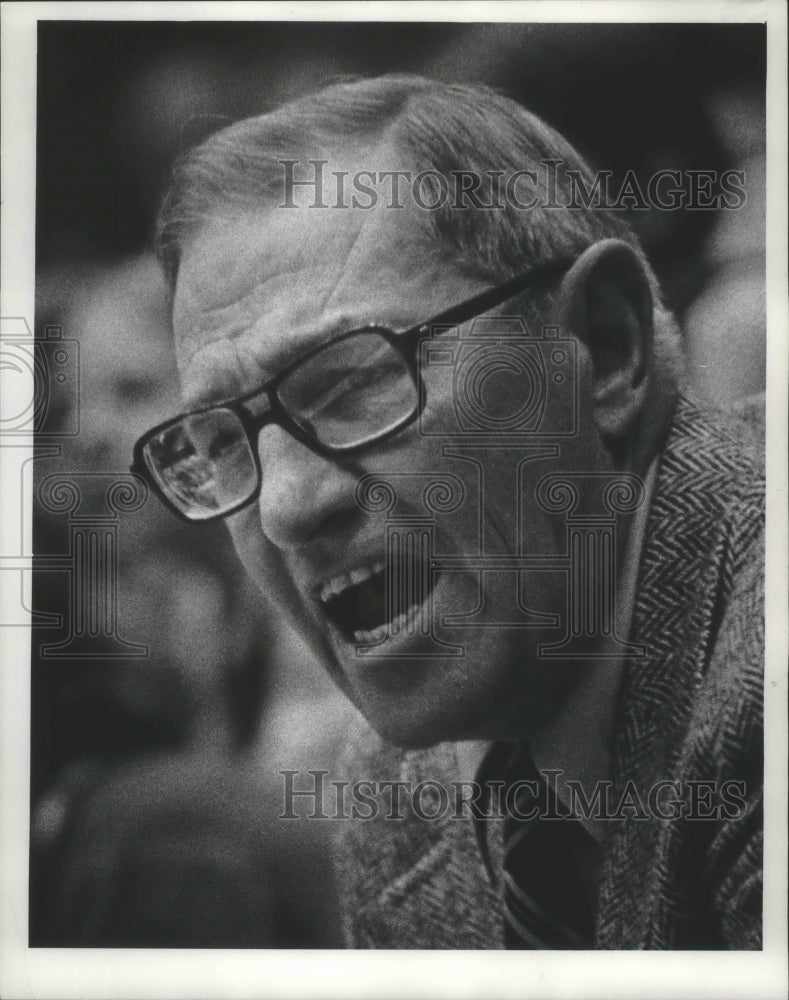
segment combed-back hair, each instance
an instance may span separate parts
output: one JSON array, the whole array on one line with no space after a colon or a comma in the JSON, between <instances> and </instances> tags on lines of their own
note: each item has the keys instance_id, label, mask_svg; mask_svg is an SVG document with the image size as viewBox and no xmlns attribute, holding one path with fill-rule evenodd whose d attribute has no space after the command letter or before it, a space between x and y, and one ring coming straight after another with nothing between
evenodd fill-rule
<instances>
[{"instance_id":1,"label":"combed-back hair","mask_svg":"<svg viewBox=\"0 0 789 1000\"><path fill-rule=\"evenodd\" d=\"M443 244L460 270L495 283L554 258L575 256L599 240L612 237L627 241L641 257L651 281L658 330L676 329L662 305L659 286L630 227L607 210L574 197L568 171L577 171L576 184L591 192L596 177L583 159L561 135L519 104L484 85L448 84L409 75L387 75L375 78L338 82L259 116L248 118L221 130L178 159L158 218L157 250L171 287L175 284L182 247L207 218L223 209L282 204L284 161L327 160L349 146L372 152L386 143L397 151L399 169L434 172L448 179L460 171L471 171L483 178L500 171L505 178L525 169L535 171L534 208L523 209L503 198L503 209L454 208L452 198L436 209L414 213L432 237ZM555 161L556 190L547 189L547 161ZM431 204L438 200L427 186L425 201Z\"/></svg>"}]
</instances>

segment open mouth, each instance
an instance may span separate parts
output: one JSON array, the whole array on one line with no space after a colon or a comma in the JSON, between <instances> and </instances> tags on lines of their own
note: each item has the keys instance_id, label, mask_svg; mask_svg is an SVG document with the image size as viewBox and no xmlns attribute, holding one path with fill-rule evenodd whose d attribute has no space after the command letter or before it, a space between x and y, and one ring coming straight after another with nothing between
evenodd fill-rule
<instances>
[{"instance_id":1,"label":"open mouth","mask_svg":"<svg viewBox=\"0 0 789 1000\"><path fill-rule=\"evenodd\" d=\"M319 594L320 602L326 616L348 642L363 643L379 642L403 632L412 633L417 630L427 600L432 593L441 574L431 571L428 563L412 554L407 558L377 563L339 575L324 583Z\"/></svg>"}]
</instances>

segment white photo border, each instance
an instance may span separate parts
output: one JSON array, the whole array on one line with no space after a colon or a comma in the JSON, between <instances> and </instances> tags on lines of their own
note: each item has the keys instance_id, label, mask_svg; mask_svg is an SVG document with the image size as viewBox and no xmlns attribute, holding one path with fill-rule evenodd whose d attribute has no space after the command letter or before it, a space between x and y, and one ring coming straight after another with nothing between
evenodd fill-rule
<instances>
[{"instance_id":1,"label":"white photo border","mask_svg":"<svg viewBox=\"0 0 789 1000\"><path fill-rule=\"evenodd\" d=\"M0 996L11 998L245 998L494 997L500 1000L517 997L684 998L785 997L787 993L787 794L787 409L789 309L787 303L787 16L783 0L637 0L582 1L538 0L534 2L162 3L31 3L2 5L2 317L26 317L32 330L34 295L36 28L37 20L178 21L312 20L319 21L751 22L767 23L767 459L768 489L765 716L765 899L764 950L757 953L685 952L506 953L480 952L194 951L27 948L30 731L30 636L27 628L2 628L0 687ZM0 552L31 552L31 538L19 540L19 521L0 507ZM0 474L11 469L5 447L0 449ZM30 606L30 573L26 573L26 607ZM19 600L5 589L0 601Z\"/></svg>"}]
</instances>

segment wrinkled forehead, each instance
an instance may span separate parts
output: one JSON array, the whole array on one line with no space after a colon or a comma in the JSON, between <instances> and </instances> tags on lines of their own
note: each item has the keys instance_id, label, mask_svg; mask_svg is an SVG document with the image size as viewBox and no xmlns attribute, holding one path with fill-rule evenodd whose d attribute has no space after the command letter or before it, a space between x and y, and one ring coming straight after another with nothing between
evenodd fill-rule
<instances>
[{"instance_id":1,"label":"wrinkled forehead","mask_svg":"<svg viewBox=\"0 0 789 1000\"><path fill-rule=\"evenodd\" d=\"M407 277L413 272L414 254L426 259L446 258L446 253L414 211L397 211L381 205L368 210L352 206L336 211L325 211L309 205L287 208L251 205L221 211L207 219L197 230L184 248L176 288L174 312L204 303L203 299L211 295L213 308L224 303L221 288L227 288L226 298L232 298L236 287L262 280L276 282L279 275L285 280L308 270L323 275L322 285L336 287L344 275L357 277L387 269L399 277ZM187 293L193 296L202 291L194 303Z\"/></svg>"},{"instance_id":2,"label":"wrinkled forehead","mask_svg":"<svg viewBox=\"0 0 789 1000\"><path fill-rule=\"evenodd\" d=\"M206 210L206 223L243 209L273 211L285 216L296 229L298 220L312 226L324 215L331 218L338 230L359 229L371 219L406 218L422 232L432 231L429 221L432 212L424 198L424 183L414 184L415 178L421 175L410 152L389 136L352 141L332 150L307 144L297 151L287 152L272 151L261 157L262 163L259 167L252 157L247 173L239 170L221 192L201 198L205 205L214 205ZM206 227L198 225L198 235Z\"/></svg>"},{"instance_id":3,"label":"wrinkled forehead","mask_svg":"<svg viewBox=\"0 0 789 1000\"><path fill-rule=\"evenodd\" d=\"M321 202L316 203L314 189L296 191L291 202L227 207L207 218L183 248L174 300L173 323L180 371L189 371L198 355L202 366L211 366L220 353L226 359L229 345L241 355L255 348L261 380L274 373L319 338L374 321L398 328L431 315L431 289L452 284L453 260L434 234L429 220L419 216L420 209L403 198L397 207L383 197L371 205L359 198L336 204L327 200L331 192L325 185L321 187ZM330 162L322 176L330 175L335 164ZM243 367L246 358L234 360Z\"/></svg>"}]
</instances>

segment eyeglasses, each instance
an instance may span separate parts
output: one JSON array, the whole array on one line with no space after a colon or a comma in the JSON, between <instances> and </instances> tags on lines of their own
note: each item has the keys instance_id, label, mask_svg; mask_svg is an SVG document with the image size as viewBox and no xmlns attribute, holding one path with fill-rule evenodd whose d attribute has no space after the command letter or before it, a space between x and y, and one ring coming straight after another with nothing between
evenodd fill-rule
<instances>
[{"instance_id":1,"label":"eyeglasses","mask_svg":"<svg viewBox=\"0 0 789 1000\"><path fill-rule=\"evenodd\" d=\"M560 276L574 260L558 258L469 299L401 333L376 324L344 332L302 356L254 391L237 399L208 406L174 418L151 429L135 443L131 471L143 477L168 508L188 522L207 522L233 514L258 498L263 474L257 441L261 429L275 423L316 454L326 457L352 455L391 438L415 421L425 397L417 361L419 343L436 327L452 329L500 305L536 283Z\"/></svg>"}]
</instances>

